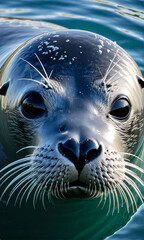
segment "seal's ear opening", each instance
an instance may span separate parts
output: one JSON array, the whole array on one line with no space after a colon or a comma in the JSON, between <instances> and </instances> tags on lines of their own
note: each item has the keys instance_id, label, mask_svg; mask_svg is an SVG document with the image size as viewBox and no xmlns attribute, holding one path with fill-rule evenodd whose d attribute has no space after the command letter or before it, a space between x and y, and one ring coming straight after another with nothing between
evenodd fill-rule
<instances>
[{"instance_id":1,"label":"seal's ear opening","mask_svg":"<svg viewBox=\"0 0 144 240\"><path fill-rule=\"evenodd\" d=\"M144 78L140 77L141 76L136 75L136 77L138 81L139 85L140 83L141 88L144 88Z\"/></svg>"},{"instance_id":2,"label":"seal's ear opening","mask_svg":"<svg viewBox=\"0 0 144 240\"><path fill-rule=\"evenodd\" d=\"M9 81L5 83L5 85L4 83L0 89L0 95L4 95L5 96L8 88L9 86Z\"/></svg>"}]
</instances>

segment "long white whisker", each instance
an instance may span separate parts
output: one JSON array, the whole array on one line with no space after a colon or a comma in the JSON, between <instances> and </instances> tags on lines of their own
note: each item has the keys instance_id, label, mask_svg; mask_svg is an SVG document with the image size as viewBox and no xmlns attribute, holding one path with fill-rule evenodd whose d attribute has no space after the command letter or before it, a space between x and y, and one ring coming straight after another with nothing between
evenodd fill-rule
<instances>
[{"instance_id":1,"label":"long white whisker","mask_svg":"<svg viewBox=\"0 0 144 240\"><path fill-rule=\"evenodd\" d=\"M36 189L33 197L34 205L36 205L40 191L41 191L43 184L40 182L38 182L38 185Z\"/></svg>"},{"instance_id":2,"label":"long white whisker","mask_svg":"<svg viewBox=\"0 0 144 240\"><path fill-rule=\"evenodd\" d=\"M134 181L127 176L125 176L125 180L135 191L139 197L139 198L141 201L143 205L143 196L139 189L138 188Z\"/></svg>"},{"instance_id":3,"label":"long white whisker","mask_svg":"<svg viewBox=\"0 0 144 240\"><path fill-rule=\"evenodd\" d=\"M117 193L116 188L114 188L114 193L116 198L117 204L118 212L119 214L119 201Z\"/></svg>"},{"instance_id":4,"label":"long white whisker","mask_svg":"<svg viewBox=\"0 0 144 240\"><path fill-rule=\"evenodd\" d=\"M114 214L115 208L115 197L113 189L111 189L111 191L113 199L113 205L112 216Z\"/></svg>"},{"instance_id":5,"label":"long white whisker","mask_svg":"<svg viewBox=\"0 0 144 240\"><path fill-rule=\"evenodd\" d=\"M132 200L133 196L133 194L132 193L125 183L124 184L124 181L122 185L130 199L132 206L133 211L134 213L134 209L133 198ZM136 204L136 206L137 206L137 205ZM132 196L132 197L131 197L131 196Z\"/></svg>"},{"instance_id":6,"label":"long white whisker","mask_svg":"<svg viewBox=\"0 0 144 240\"><path fill-rule=\"evenodd\" d=\"M133 203L134 201L134 203L137 211L138 208L135 198L132 192L124 182L125 187L127 187L127 189L129 192L133 200L133 201L131 201L133 205ZM134 208L133 211L134 213Z\"/></svg>"},{"instance_id":7,"label":"long white whisker","mask_svg":"<svg viewBox=\"0 0 144 240\"><path fill-rule=\"evenodd\" d=\"M133 177L134 178L143 186L144 186L144 182L139 178L137 174L132 171L128 169L126 169L126 173Z\"/></svg>"},{"instance_id":8,"label":"long white whisker","mask_svg":"<svg viewBox=\"0 0 144 240\"><path fill-rule=\"evenodd\" d=\"M29 187L29 190L26 198L26 202L27 202L30 196L30 195L37 184L37 178L34 178L35 177L37 176L36 172L34 177L33 177L33 180ZM28 190L28 189L27 188L27 190Z\"/></svg>"},{"instance_id":9,"label":"long white whisker","mask_svg":"<svg viewBox=\"0 0 144 240\"><path fill-rule=\"evenodd\" d=\"M131 156L140 160L140 161L144 161L143 159L133 154L125 152L119 152L119 154L123 154L126 155Z\"/></svg>"},{"instance_id":10,"label":"long white whisker","mask_svg":"<svg viewBox=\"0 0 144 240\"><path fill-rule=\"evenodd\" d=\"M46 82L46 79L44 75L32 64L28 61L22 58L21 58L23 61L27 63L37 71L43 79L45 79Z\"/></svg>"},{"instance_id":11,"label":"long white whisker","mask_svg":"<svg viewBox=\"0 0 144 240\"><path fill-rule=\"evenodd\" d=\"M102 191L102 194L100 198L100 200L97 206L98 207L99 207L103 200L104 195Z\"/></svg>"},{"instance_id":12,"label":"long white whisker","mask_svg":"<svg viewBox=\"0 0 144 240\"><path fill-rule=\"evenodd\" d=\"M106 215L108 216L109 212L110 212L111 204L111 190L109 188L108 192L109 198L109 207Z\"/></svg>"},{"instance_id":13,"label":"long white whisker","mask_svg":"<svg viewBox=\"0 0 144 240\"><path fill-rule=\"evenodd\" d=\"M9 197L7 201L7 205L8 204L12 196L19 187L23 184L29 179L29 175L25 177L20 180L15 186L10 193ZM22 188L20 191L21 193ZM18 195L19 195L19 194L18 193Z\"/></svg>"},{"instance_id":14,"label":"long white whisker","mask_svg":"<svg viewBox=\"0 0 144 240\"><path fill-rule=\"evenodd\" d=\"M16 153L18 153L26 149L30 149L33 148L38 149L38 147L36 146L26 146L28 147L24 147L18 150Z\"/></svg>"},{"instance_id":15,"label":"long white whisker","mask_svg":"<svg viewBox=\"0 0 144 240\"><path fill-rule=\"evenodd\" d=\"M124 185L123 187L123 182L121 182L119 186L119 187L121 190L121 192L125 201L127 209L128 214L129 212L129 205L127 197L124 190L125 190ZM126 190L126 192L127 192L127 191Z\"/></svg>"},{"instance_id":16,"label":"long white whisker","mask_svg":"<svg viewBox=\"0 0 144 240\"><path fill-rule=\"evenodd\" d=\"M108 79L107 83L112 82L112 79L118 74L120 74L118 73L122 71L120 70L123 70L128 67L127 65L123 66L118 65L119 69L120 68L112 77ZM118 63L123 57L122 55L115 64L114 62L114 66L109 70L111 71ZM120 78L126 76L130 75L131 76L130 72L129 74L125 75L121 75ZM118 78L117 79L118 81Z\"/></svg>"},{"instance_id":17,"label":"long white whisker","mask_svg":"<svg viewBox=\"0 0 144 240\"><path fill-rule=\"evenodd\" d=\"M0 198L0 200L1 200L6 192L13 183L14 183L22 177L23 177L28 174L30 173L30 169L26 170L14 178L8 185L3 192Z\"/></svg>"},{"instance_id":18,"label":"long white whisker","mask_svg":"<svg viewBox=\"0 0 144 240\"><path fill-rule=\"evenodd\" d=\"M106 197L107 193L106 192L106 188L104 188L104 193L103 191L104 197L104 202L102 208L103 209L106 203Z\"/></svg>"},{"instance_id":19,"label":"long white whisker","mask_svg":"<svg viewBox=\"0 0 144 240\"><path fill-rule=\"evenodd\" d=\"M48 79L49 81L49 78L47 74L46 70L43 64L37 54L35 52L35 55L37 58L39 62L42 67L46 77L47 81L48 85L49 84Z\"/></svg>"},{"instance_id":20,"label":"long white whisker","mask_svg":"<svg viewBox=\"0 0 144 240\"><path fill-rule=\"evenodd\" d=\"M0 185L1 186L10 178L17 173L22 170L30 166L30 163L26 163L19 165L5 173L1 178L2 183ZM8 177L5 176L9 175L8 176ZM11 173L13 174L10 174Z\"/></svg>"},{"instance_id":21,"label":"long white whisker","mask_svg":"<svg viewBox=\"0 0 144 240\"><path fill-rule=\"evenodd\" d=\"M43 86L47 89L49 88L47 85L40 81L34 79L28 78L23 78L19 79L16 80L20 81L32 81L37 83Z\"/></svg>"},{"instance_id":22,"label":"long white whisker","mask_svg":"<svg viewBox=\"0 0 144 240\"><path fill-rule=\"evenodd\" d=\"M107 70L104 76L103 80L105 81L107 77L111 70L112 69L110 69L113 63L115 58L116 58L117 55L119 50L117 50L116 53L115 53L113 58L109 65Z\"/></svg>"},{"instance_id":23,"label":"long white whisker","mask_svg":"<svg viewBox=\"0 0 144 240\"><path fill-rule=\"evenodd\" d=\"M144 170L136 165L132 163L126 162L125 161L125 165L129 166L140 171L140 172L144 173ZM124 160L127 160L125 157Z\"/></svg>"},{"instance_id":24,"label":"long white whisker","mask_svg":"<svg viewBox=\"0 0 144 240\"><path fill-rule=\"evenodd\" d=\"M28 186L25 190L22 196L21 197L20 201L19 202L19 207L21 207L22 201L26 193L29 189L31 186L32 185L35 183L36 179L34 178L36 175L34 172L30 177L29 181L29 185ZM28 200L29 199L26 199L26 203Z\"/></svg>"},{"instance_id":25,"label":"long white whisker","mask_svg":"<svg viewBox=\"0 0 144 240\"><path fill-rule=\"evenodd\" d=\"M27 176L27 179L28 181L25 180L26 183L24 185L19 192L15 200L15 206L21 193L25 188L28 184L29 186L30 181L32 180L33 176L32 174L31 174Z\"/></svg>"},{"instance_id":26,"label":"long white whisker","mask_svg":"<svg viewBox=\"0 0 144 240\"><path fill-rule=\"evenodd\" d=\"M54 182L52 180L51 183L50 187L48 191L48 196L47 194L48 198L48 201L51 202L51 194L52 188L54 184Z\"/></svg>"},{"instance_id":27,"label":"long white whisker","mask_svg":"<svg viewBox=\"0 0 144 240\"><path fill-rule=\"evenodd\" d=\"M40 174L38 178L37 179L37 186L35 192L33 196L33 201L34 209L35 207L39 193L44 184L44 183L41 182L43 174Z\"/></svg>"},{"instance_id":28,"label":"long white whisker","mask_svg":"<svg viewBox=\"0 0 144 240\"><path fill-rule=\"evenodd\" d=\"M63 178L60 185L60 192L63 198L65 199L65 196L63 194ZM68 184L69 186L69 181ZM69 187L68 186L68 188L69 188Z\"/></svg>"},{"instance_id":29,"label":"long white whisker","mask_svg":"<svg viewBox=\"0 0 144 240\"><path fill-rule=\"evenodd\" d=\"M0 174L1 173L11 167L13 167L13 166L18 164L22 162L23 163L24 162L28 162L33 158L29 157L25 157L25 158L20 159L13 162L9 164L0 170Z\"/></svg>"},{"instance_id":30,"label":"long white whisker","mask_svg":"<svg viewBox=\"0 0 144 240\"><path fill-rule=\"evenodd\" d=\"M43 188L42 195L42 204L45 211L47 211L46 207L45 206L45 194L46 190L44 189Z\"/></svg>"},{"instance_id":31,"label":"long white whisker","mask_svg":"<svg viewBox=\"0 0 144 240\"><path fill-rule=\"evenodd\" d=\"M123 57L122 55L118 60L117 62L113 62L113 65L107 74L107 77L108 75L119 62ZM111 82L110 79L108 79L108 83ZM112 80L114 77L115 76L112 76ZM121 67L120 71L121 69L125 69ZM120 65L118 65L119 67L120 69Z\"/></svg>"}]
</instances>

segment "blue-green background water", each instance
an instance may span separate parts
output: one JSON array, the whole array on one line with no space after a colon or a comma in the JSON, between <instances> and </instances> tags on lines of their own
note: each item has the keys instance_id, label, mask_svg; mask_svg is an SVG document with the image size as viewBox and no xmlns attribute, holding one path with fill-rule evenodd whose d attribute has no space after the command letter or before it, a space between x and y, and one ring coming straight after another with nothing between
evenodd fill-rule
<instances>
[{"instance_id":1,"label":"blue-green background water","mask_svg":"<svg viewBox=\"0 0 144 240\"><path fill-rule=\"evenodd\" d=\"M91 31L103 35L111 40L115 41L129 53L134 59L137 63L144 76L144 0L112 0L108 1L96 0L30 0L0 0L0 16L3 17L26 18L37 20L41 20L57 24L72 29L81 29ZM129 240L133 239L136 240L144 240L144 211L142 206L129 223L122 229L111 237L108 239L112 239L116 240L118 239Z\"/></svg>"}]
</instances>

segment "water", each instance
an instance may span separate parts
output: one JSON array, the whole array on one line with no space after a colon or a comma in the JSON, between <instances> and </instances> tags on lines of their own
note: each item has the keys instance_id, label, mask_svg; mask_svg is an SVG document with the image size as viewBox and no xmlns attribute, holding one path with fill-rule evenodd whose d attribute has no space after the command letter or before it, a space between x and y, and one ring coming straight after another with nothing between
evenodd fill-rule
<instances>
[{"instance_id":1,"label":"water","mask_svg":"<svg viewBox=\"0 0 144 240\"><path fill-rule=\"evenodd\" d=\"M143 60L144 52L144 0L125 0L121 1L115 0L111 1L91 0L78 0L80 1L73 0L67 1L69 0L40 0L42 1L34 0L6 0L8 1L2 0L0 2L0 16L8 17L21 18L25 18L37 20L41 20L57 24L72 29L81 29L91 31L103 35L108 38L118 43L122 47L134 58L143 74L144 76L144 64ZM119 239L128 240L144 240L144 211L142 207L141 207L128 224L122 229L111 237L108 239L115 240Z\"/></svg>"}]
</instances>

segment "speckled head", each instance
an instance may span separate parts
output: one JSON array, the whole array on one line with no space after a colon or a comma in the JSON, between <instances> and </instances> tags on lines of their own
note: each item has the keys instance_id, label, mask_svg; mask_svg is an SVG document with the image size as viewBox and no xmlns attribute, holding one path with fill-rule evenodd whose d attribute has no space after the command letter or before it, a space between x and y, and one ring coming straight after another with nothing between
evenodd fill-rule
<instances>
[{"instance_id":1,"label":"speckled head","mask_svg":"<svg viewBox=\"0 0 144 240\"><path fill-rule=\"evenodd\" d=\"M6 110L8 120L8 133L10 138L12 138L15 145L10 151L9 158L14 155L15 152L21 148L29 149L32 144L34 151L30 157L25 157L29 170L25 182L29 181L33 182L31 178L37 179L37 186L38 194L40 194L41 185L49 194L59 198L86 197L98 197L105 193L113 193L115 188L120 193L122 198L126 199L123 192L129 195L126 184L127 183L132 186L136 180L140 182L140 176L135 177L134 173L128 169L131 166L134 170L138 164L140 166L136 153L142 159L143 137L143 91L144 83L140 72L136 64L128 54L115 43L99 35L85 31L65 30L41 35L31 40L17 50L8 63L3 74L3 83L5 83L1 89L1 94L5 95L2 102L2 110ZM134 187L135 192L137 193L137 187ZM114 198L117 198L117 192L115 194Z\"/></svg>"}]
</instances>

